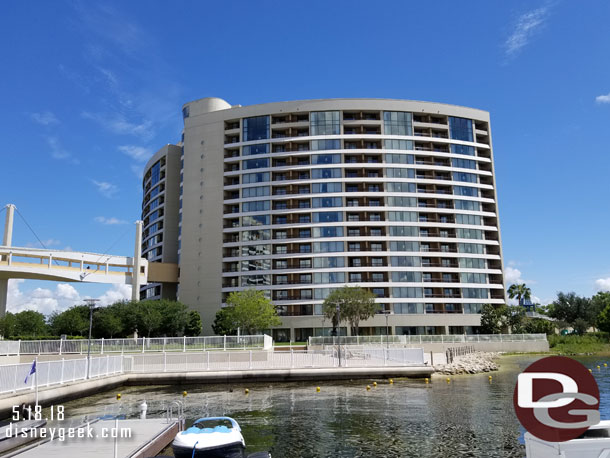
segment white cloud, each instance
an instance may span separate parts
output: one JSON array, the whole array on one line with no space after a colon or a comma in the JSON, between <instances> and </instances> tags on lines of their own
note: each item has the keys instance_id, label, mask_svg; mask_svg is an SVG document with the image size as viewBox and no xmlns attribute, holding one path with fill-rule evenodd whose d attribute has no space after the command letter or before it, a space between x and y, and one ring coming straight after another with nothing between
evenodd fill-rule
<instances>
[{"instance_id":1,"label":"white cloud","mask_svg":"<svg viewBox=\"0 0 610 458\"><path fill-rule=\"evenodd\" d=\"M508 286L512 284L522 283L524 282L520 275L522 275L521 271L515 268L509 266L505 268L504 273L504 277L506 285Z\"/></svg>"},{"instance_id":2,"label":"white cloud","mask_svg":"<svg viewBox=\"0 0 610 458\"><path fill-rule=\"evenodd\" d=\"M80 114L85 119L93 120L112 133L124 135L133 135L148 140L154 136L154 129L151 121L144 119L138 122L131 122L122 113L94 113L85 111Z\"/></svg>"},{"instance_id":3,"label":"white cloud","mask_svg":"<svg viewBox=\"0 0 610 458\"><path fill-rule=\"evenodd\" d=\"M117 147L120 151L129 156L133 159L139 162L145 162L151 157L153 153L151 149L146 147L131 145L125 145Z\"/></svg>"},{"instance_id":4,"label":"white cloud","mask_svg":"<svg viewBox=\"0 0 610 458\"><path fill-rule=\"evenodd\" d=\"M140 165L133 164L130 168L137 178L141 181L143 178L143 167Z\"/></svg>"},{"instance_id":5,"label":"white cloud","mask_svg":"<svg viewBox=\"0 0 610 458\"><path fill-rule=\"evenodd\" d=\"M609 93L605 95L600 95L596 97L595 101L599 104L606 104L610 103L610 93Z\"/></svg>"},{"instance_id":6,"label":"white cloud","mask_svg":"<svg viewBox=\"0 0 610 458\"><path fill-rule=\"evenodd\" d=\"M72 154L63 147L57 137L52 136L46 138L46 141L51 150L51 155L54 159L61 160L65 160L74 164L79 164L79 160L74 158Z\"/></svg>"},{"instance_id":7,"label":"white cloud","mask_svg":"<svg viewBox=\"0 0 610 458\"><path fill-rule=\"evenodd\" d=\"M105 293L98 297L99 301L99 305L103 306L112 304L116 302L126 300L130 300L131 298L132 285L116 284L111 287L113 288L106 291Z\"/></svg>"},{"instance_id":8,"label":"white cloud","mask_svg":"<svg viewBox=\"0 0 610 458\"><path fill-rule=\"evenodd\" d=\"M113 184L108 182L102 181L91 180L101 194L105 197L110 198L114 196L118 191L118 187Z\"/></svg>"},{"instance_id":9,"label":"white cloud","mask_svg":"<svg viewBox=\"0 0 610 458\"><path fill-rule=\"evenodd\" d=\"M602 278L595 280L595 285L597 290L600 291L606 291L610 292L610 277L606 277L608 278Z\"/></svg>"},{"instance_id":10,"label":"white cloud","mask_svg":"<svg viewBox=\"0 0 610 458\"><path fill-rule=\"evenodd\" d=\"M48 316L55 311L61 312L75 305L81 304L85 298L90 296L82 295L71 285L66 283L60 283L56 284L54 289L48 288L37 288L28 292L21 291L25 279L11 279L8 285L8 296L7 311L15 313L25 310L36 310ZM108 290L98 297L100 300L98 304L103 306L108 305L121 300L129 300L131 297L131 285L116 284L111 286Z\"/></svg>"},{"instance_id":11,"label":"white cloud","mask_svg":"<svg viewBox=\"0 0 610 458\"><path fill-rule=\"evenodd\" d=\"M52 239L41 240L43 241L30 242L26 243L25 247L32 248L42 248L41 244L48 248L49 247L58 245L61 243L59 240L51 238Z\"/></svg>"},{"instance_id":12,"label":"white cloud","mask_svg":"<svg viewBox=\"0 0 610 458\"><path fill-rule=\"evenodd\" d=\"M518 19L513 31L504 44L507 57L511 57L517 55L529 42L534 34L544 24L548 17L549 7L545 6L528 12L521 15Z\"/></svg>"},{"instance_id":13,"label":"white cloud","mask_svg":"<svg viewBox=\"0 0 610 458\"><path fill-rule=\"evenodd\" d=\"M119 218L113 217L109 217L109 218L101 216L99 216L94 218L94 221L105 225L118 225L127 224L127 221L118 219Z\"/></svg>"},{"instance_id":14,"label":"white cloud","mask_svg":"<svg viewBox=\"0 0 610 458\"><path fill-rule=\"evenodd\" d=\"M42 125L47 126L52 125L59 124L59 120L53 113L49 111L38 113L31 113L30 118L35 122Z\"/></svg>"}]
</instances>

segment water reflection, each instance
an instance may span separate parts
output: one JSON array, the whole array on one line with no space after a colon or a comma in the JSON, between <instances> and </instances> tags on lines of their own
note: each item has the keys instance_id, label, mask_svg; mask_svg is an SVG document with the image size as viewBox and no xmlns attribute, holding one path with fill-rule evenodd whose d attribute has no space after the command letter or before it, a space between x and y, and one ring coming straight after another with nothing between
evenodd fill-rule
<instances>
[{"instance_id":1,"label":"water reflection","mask_svg":"<svg viewBox=\"0 0 610 458\"><path fill-rule=\"evenodd\" d=\"M189 421L206 416L230 415L240 423L250 453L255 451L270 450L275 458L436 457L524 457L523 433L512 408L512 394L518 373L537 357L510 357L502 359L503 371L494 374L491 384L486 375L454 377L449 384L440 378L428 385L419 380L397 379L392 386L379 378L377 387L367 391L365 387L371 380L319 383L322 392L316 393L314 383L266 384L249 384L249 395L244 394L245 385L197 385L162 387L123 387L122 401L118 402L110 392L67 403L66 412L72 416L114 411L120 408L129 415L138 416L137 403L147 399L149 416L163 415L163 404L178 398L184 388L189 394L185 401L185 412ZM600 386L602 418L609 418L610 368L603 368L603 358L581 358L580 362L593 369Z\"/></svg>"}]
</instances>

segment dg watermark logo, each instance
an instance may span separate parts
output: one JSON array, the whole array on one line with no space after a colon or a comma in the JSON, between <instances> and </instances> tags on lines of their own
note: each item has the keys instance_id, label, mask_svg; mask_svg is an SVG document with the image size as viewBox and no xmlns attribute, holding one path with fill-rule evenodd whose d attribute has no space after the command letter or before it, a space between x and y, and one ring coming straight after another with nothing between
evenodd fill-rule
<instances>
[{"instance_id":1,"label":"dg watermark logo","mask_svg":"<svg viewBox=\"0 0 610 458\"><path fill-rule=\"evenodd\" d=\"M533 435L543 440L554 442L561 442L574 439L582 434L591 426L598 424L600 420L599 407L599 388L593 376L585 366L569 357L545 357L535 362L519 375L513 398L516 415L523 427Z\"/></svg>"}]
</instances>

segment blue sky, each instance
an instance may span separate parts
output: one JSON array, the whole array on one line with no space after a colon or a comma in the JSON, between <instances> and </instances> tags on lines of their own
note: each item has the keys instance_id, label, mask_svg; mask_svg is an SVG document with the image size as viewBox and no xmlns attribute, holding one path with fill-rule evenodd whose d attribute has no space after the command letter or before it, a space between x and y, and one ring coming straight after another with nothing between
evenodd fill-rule
<instances>
[{"instance_id":1,"label":"blue sky","mask_svg":"<svg viewBox=\"0 0 610 458\"><path fill-rule=\"evenodd\" d=\"M610 34L607 27L610 3L602 1L571 2L567 1L466 2L262 1L91 2L59 1L3 2L0 20L0 47L4 61L0 89L0 124L2 128L0 205L13 202L48 247L102 252L129 255L133 252L133 223L139 216L141 193L139 174L148 157L164 144L178 142L182 124L180 108L184 102L213 95L241 105L284 100L337 97L375 97L438 101L490 110L507 281L526 281L540 301L550 302L559 290L591 295L601 289L610 290L609 192L610 153ZM34 306L45 312L71 305L84 296L103 297L106 302L128 295L126 288L27 281L12 281L9 311ZM17 217L14 244L36 246L36 238Z\"/></svg>"}]
</instances>

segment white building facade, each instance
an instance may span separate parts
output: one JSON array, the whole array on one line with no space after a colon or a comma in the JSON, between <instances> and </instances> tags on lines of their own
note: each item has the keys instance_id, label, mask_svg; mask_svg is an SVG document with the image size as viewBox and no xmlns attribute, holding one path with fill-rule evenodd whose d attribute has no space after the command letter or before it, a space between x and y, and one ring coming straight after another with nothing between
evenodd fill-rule
<instances>
[{"instance_id":1,"label":"white building facade","mask_svg":"<svg viewBox=\"0 0 610 458\"><path fill-rule=\"evenodd\" d=\"M382 313L360 325L365 334L386 334L386 324L394 334L420 334L475 333L479 324L483 304L505 304L502 256L489 113L474 109L436 103L374 99L331 99L273 103L243 107L230 105L221 99L207 98L184 105L184 130L181 160L172 162L179 170L178 198L164 204L178 208L177 257L180 270L177 298L202 313L205 333L210 331L214 316L230 292L253 288L263 290L278 308L283 324L272 332L277 340L305 340L308 336L329 334L332 325L321 317L322 302L332 290L347 285L371 289Z\"/></svg>"}]
</instances>

